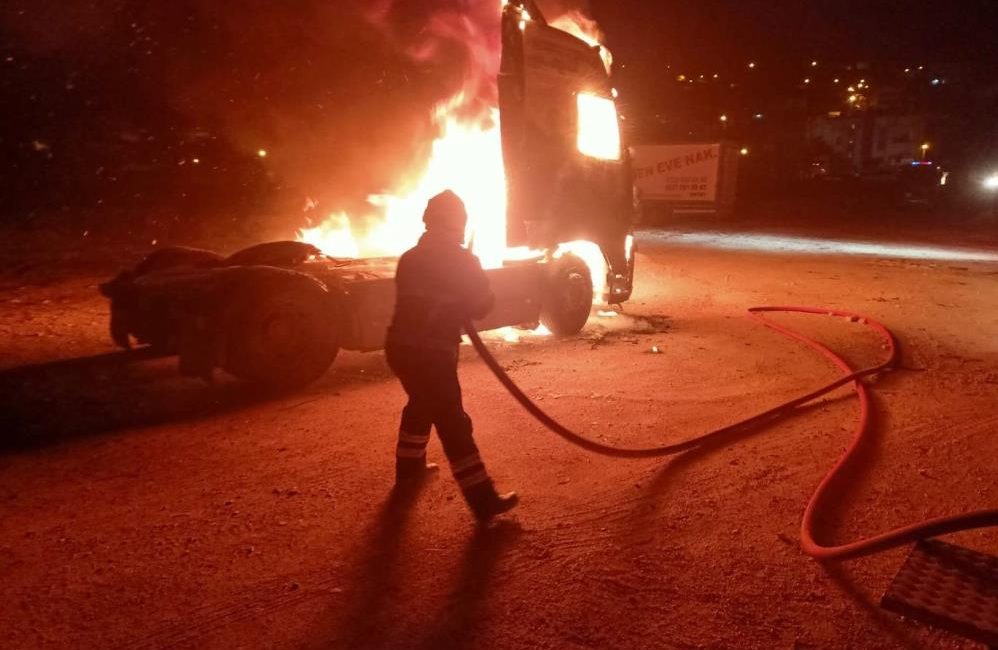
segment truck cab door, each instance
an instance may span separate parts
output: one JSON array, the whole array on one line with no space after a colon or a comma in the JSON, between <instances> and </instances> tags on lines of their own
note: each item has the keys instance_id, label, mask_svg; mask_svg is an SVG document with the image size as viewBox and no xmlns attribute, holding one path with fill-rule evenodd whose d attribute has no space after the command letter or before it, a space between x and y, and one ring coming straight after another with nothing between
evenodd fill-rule
<instances>
[{"instance_id":1,"label":"truck cab door","mask_svg":"<svg viewBox=\"0 0 998 650\"><path fill-rule=\"evenodd\" d=\"M630 296L632 280L629 237L634 220L633 188L627 149L622 140L610 79L598 48L549 25L531 0L510 0L502 11L502 55L498 82L501 136L507 185L507 237L510 245L527 245L534 248L554 248L558 243L582 239L599 244L609 265L609 301L621 302Z\"/></svg>"}]
</instances>

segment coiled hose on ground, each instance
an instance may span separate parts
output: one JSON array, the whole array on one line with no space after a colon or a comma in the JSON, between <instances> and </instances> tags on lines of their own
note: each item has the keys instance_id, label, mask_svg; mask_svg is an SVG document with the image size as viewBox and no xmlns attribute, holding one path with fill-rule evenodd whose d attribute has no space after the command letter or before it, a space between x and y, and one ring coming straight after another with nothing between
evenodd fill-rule
<instances>
[{"instance_id":1,"label":"coiled hose on ground","mask_svg":"<svg viewBox=\"0 0 998 650\"><path fill-rule=\"evenodd\" d=\"M669 456L684 452L748 426L774 418L849 383L854 385L859 401L860 415L849 445L817 487L806 505L801 524L801 546L806 554L820 560L847 559L868 555L926 538L976 528L998 526L998 509L980 510L964 514L934 518L845 544L826 546L816 541L814 531L820 508L826 501L831 486L856 453L869 429L870 415L870 391L862 379L891 369L896 362L898 353L895 338L890 330L875 320L849 311L795 306L764 306L749 308L748 317L779 333L803 343L823 356L844 373L842 377L804 395L737 422L678 443L650 448L622 448L601 444L585 437L562 425L542 410L516 385L489 351L471 324L465 323L465 329L475 349L499 381L523 407L546 427L569 442L594 453L621 458L645 458ZM818 314L842 317L868 325L882 338L887 354L881 363L854 371L843 358L821 343L795 330L765 318L762 314L768 312Z\"/></svg>"}]
</instances>

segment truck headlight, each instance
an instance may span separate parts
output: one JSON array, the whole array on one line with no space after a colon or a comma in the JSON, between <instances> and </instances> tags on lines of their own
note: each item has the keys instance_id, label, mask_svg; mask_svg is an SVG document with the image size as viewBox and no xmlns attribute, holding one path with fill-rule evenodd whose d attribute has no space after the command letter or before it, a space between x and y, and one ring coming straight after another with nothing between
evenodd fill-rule
<instances>
[{"instance_id":1,"label":"truck headlight","mask_svg":"<svg viewBox=\"0 0 998 650\"><path fill-rule=\"evenodd\" d=\"M578 118L577 149L584 155L603 160L619 160L621 156L621 140L616 108L612 99L580 92L577 96Z\"/></svg>"}]
</instances>

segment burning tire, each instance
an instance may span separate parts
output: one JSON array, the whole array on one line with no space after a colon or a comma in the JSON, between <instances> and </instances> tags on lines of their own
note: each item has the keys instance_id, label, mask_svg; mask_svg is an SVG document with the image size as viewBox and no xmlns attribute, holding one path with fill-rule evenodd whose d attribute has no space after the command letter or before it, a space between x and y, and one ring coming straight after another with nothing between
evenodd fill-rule
<instances>
[{"instance_id":1,"label":"burning tire","mask_svg":"<svg viewBox=\"0 0 998 650\"><path fill-rule=\"evenodd\" d=\"M226 320L224 369L239 378L275 390L290 390L301 387L317 379L329 368L339 350L338 333L333 300L325 287L312 277L299 273L270 269L269 277L245 285L231 306Z\"/></svg>"},{"instance_id":2,"label":"burning tire","mask_svg":"<svg viewBox=\"0 0 998 650\"><path fill-rule=\"evenodd\" d=\"M553 261L547 275L540 318L541 322L555 335L564 336L574 335L583 329L592 309L594 290L590 271L581 258L571 254L567 254Z\"/></svg>"}]
</instances>

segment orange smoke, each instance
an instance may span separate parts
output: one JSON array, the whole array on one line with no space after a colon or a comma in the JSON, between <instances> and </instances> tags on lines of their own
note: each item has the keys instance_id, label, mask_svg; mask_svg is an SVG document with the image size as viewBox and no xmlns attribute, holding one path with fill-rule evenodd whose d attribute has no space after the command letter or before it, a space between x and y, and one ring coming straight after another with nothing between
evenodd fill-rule
<instances>
[{"instance_id":1,"label":"orange smoke","mask_svg":"<svg viewBox=\"0 0 998 650\"><path fill-rule=\"evenodd\" d=\"M426 160L398 179L394 191L368 196L369 211L364 215L331 214L322 223L299 232L300 239L316 246L332 257L354 257L397 256L415 244L423 231L421 215L429 197L450 188L463 198L469 213L467 239L486 268L500 267L507 259L537 255L541 252L506 247L506 186L502 158L496 83L500 51L495 29L484 29L470 16L453 10L436 14L422 33L422 38L406 50L410 58L431 63L458 47L468 62L460 90L436 105L430 117L437 133ZM616 159L620 157L620 140L613 100L580 94L580 152L599 158ZM597 296L601 297L607 268L598 247L590 242L570 242L562 244L554 254L578 253L591 268ZM574 11L550 23L596 46L601 34L593 21ZM372 9L372 19L384 21L392 2L384 2ZM499 11L493 17L497 27Z\"/></svg>"}]
</instances>

